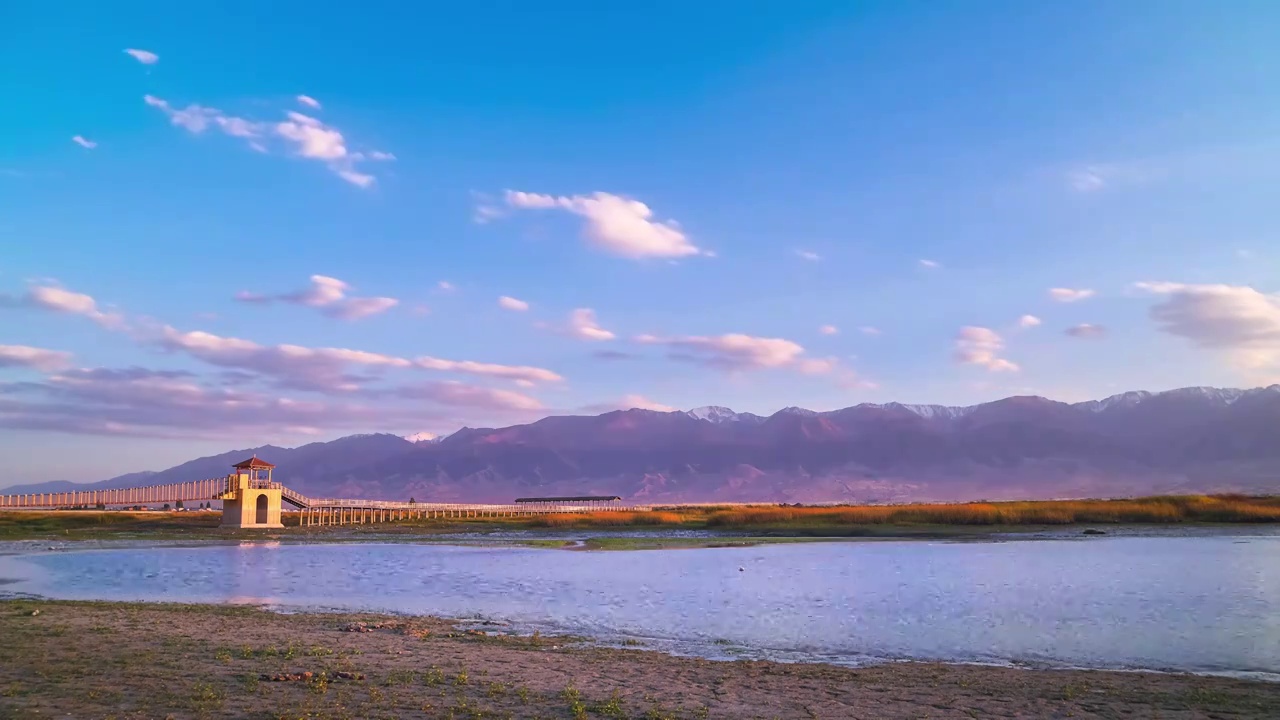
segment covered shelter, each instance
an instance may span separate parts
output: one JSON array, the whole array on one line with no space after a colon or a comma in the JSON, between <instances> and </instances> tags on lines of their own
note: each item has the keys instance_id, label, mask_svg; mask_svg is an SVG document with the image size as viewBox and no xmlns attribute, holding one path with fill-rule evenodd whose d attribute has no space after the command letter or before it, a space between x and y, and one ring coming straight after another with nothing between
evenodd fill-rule
<instances>
[{"instance_id":1,"label":"covered shelter","mask_svg":"<svg viewBox=\"0 0 1280 720\"><path fill-rule=\"evenodd\" d=\"M233 466L235 472L229 477L228 492L223 497L223 509L222 526L237 528L282 528L281 514L282 506L282 486L271 479L274 465L254 456Z\"/></svg>"},{"instance_id":2,"label":"covered shelter","mask_svg":"<svg viewBox=\"0 0 1280 720\"><path fill-rule=\"evenodd\" d=\"M584 495L580 496L557 496L516 498L515 505L546 511L577 509L588 510L607 510L616 509L617 505L612 505L622 499L618 496L605 496Z\"/></svg>"}]
</instances>

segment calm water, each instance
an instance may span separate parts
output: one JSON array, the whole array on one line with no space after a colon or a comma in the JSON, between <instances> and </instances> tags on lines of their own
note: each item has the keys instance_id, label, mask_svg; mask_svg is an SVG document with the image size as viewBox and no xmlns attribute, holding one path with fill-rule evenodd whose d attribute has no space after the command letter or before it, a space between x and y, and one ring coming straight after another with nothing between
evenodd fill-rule
<instances>
[{"instance_id":1,"label":"calm water","mask_svg":"<svg viewBox=\"0 0 1280 720\"><path fill-rule=\"evenodd\" d=\"M0 577L20 580L0 586L5 592L38 594L52 598L262 603L287 608L359 609L506 620L521 628L587 634L607 640L640 639L648 646L715 657L766 657L855 663L900 658L1225 672L1280 673L1280 537L1110 538L982 543L885 542L804 544L704 550L599 552L404 544L252 545L66 552L0 557Z\"/></svg>"}]
</instances>

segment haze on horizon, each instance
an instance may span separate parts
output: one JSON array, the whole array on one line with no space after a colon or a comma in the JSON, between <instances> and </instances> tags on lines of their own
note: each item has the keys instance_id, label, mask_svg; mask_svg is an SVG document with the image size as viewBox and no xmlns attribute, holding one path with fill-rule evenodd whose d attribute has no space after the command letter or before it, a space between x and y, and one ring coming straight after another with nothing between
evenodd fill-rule
<instances>
[{"instance_id":1,"label":"haze on horizon","mask_svg":"<svg viewBox=\"0 0 1280 720\"><path fill-rule=\"evenodd\" d=\"M501 427L553 414L721 405L764 416L789 405L824 410L871 402L965 405L1030 393L1068 402L1189 386L1250 387L1280 382L1280 315L1274 197L1280 174L1280 95L1274 88L1280 9L1267 4L1092 3L1051 6L1027 3L801 3L735 14L665 1L634 9L572 2L553 9L476 3L442 10L366 2L357 13L308 15L303 32L291 7L260 8L256 23L221 5L126 9L85 2L16 9L25 32L0 47L0 63L23 70L0 80L9 111L0 121L0 448L21 480L94 480L268 442L288 446L360 432L447 434L462 426Z\"/></svg>"}]
</instances>

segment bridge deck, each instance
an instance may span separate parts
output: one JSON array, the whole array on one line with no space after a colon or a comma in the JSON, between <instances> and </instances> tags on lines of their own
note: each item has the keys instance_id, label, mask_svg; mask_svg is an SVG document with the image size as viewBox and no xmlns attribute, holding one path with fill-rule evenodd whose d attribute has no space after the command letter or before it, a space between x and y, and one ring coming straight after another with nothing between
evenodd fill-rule
<instances>
[{"instance_id":1,"label":"bridge deck","mask_svg":"<svg viewBox=\"0 0 1280 720\"><path fill-rule=\"evenodd\" d=\"M410 513L425 517L474 517L605 511L643 510L647 507L614 505L603 498L549 498L542 502L510 504L400 502L364 499L310 498L280 484L254 481L251 487L281 489L281 499L301 512L314 518L331 517L391 517L389 513ZM233 476L181 483L115 489L10 495L0 495L0 510L35 509L66 509L211 502L231 499L236 489Z\"/></svg>"}]
</instances>

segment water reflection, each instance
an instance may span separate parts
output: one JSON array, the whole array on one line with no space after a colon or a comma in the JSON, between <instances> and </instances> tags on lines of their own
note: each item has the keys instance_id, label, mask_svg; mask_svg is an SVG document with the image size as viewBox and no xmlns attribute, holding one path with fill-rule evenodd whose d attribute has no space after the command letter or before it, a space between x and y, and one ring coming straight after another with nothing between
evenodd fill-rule
<instances>
[{"instance_id":1,"label":"water reflection","mask_svg":"<svg viewBox=\"0 0 1280 720\"><path fill-rule=\"evenodd\" d=\"M882 542L786 545L728 549L602 553L406 544L250 545L59 553L0 559L0 577L27 578L3 589L58 597L216 602L248 601L294 607L358 609L506 619L528 628L590 634L611 640L634 636L661 647L716 656L815 658L841 662L902 658L1219 671L1280 671L1280 538L1188 537L985 543Z\"/></svg>"}]
</instances>

